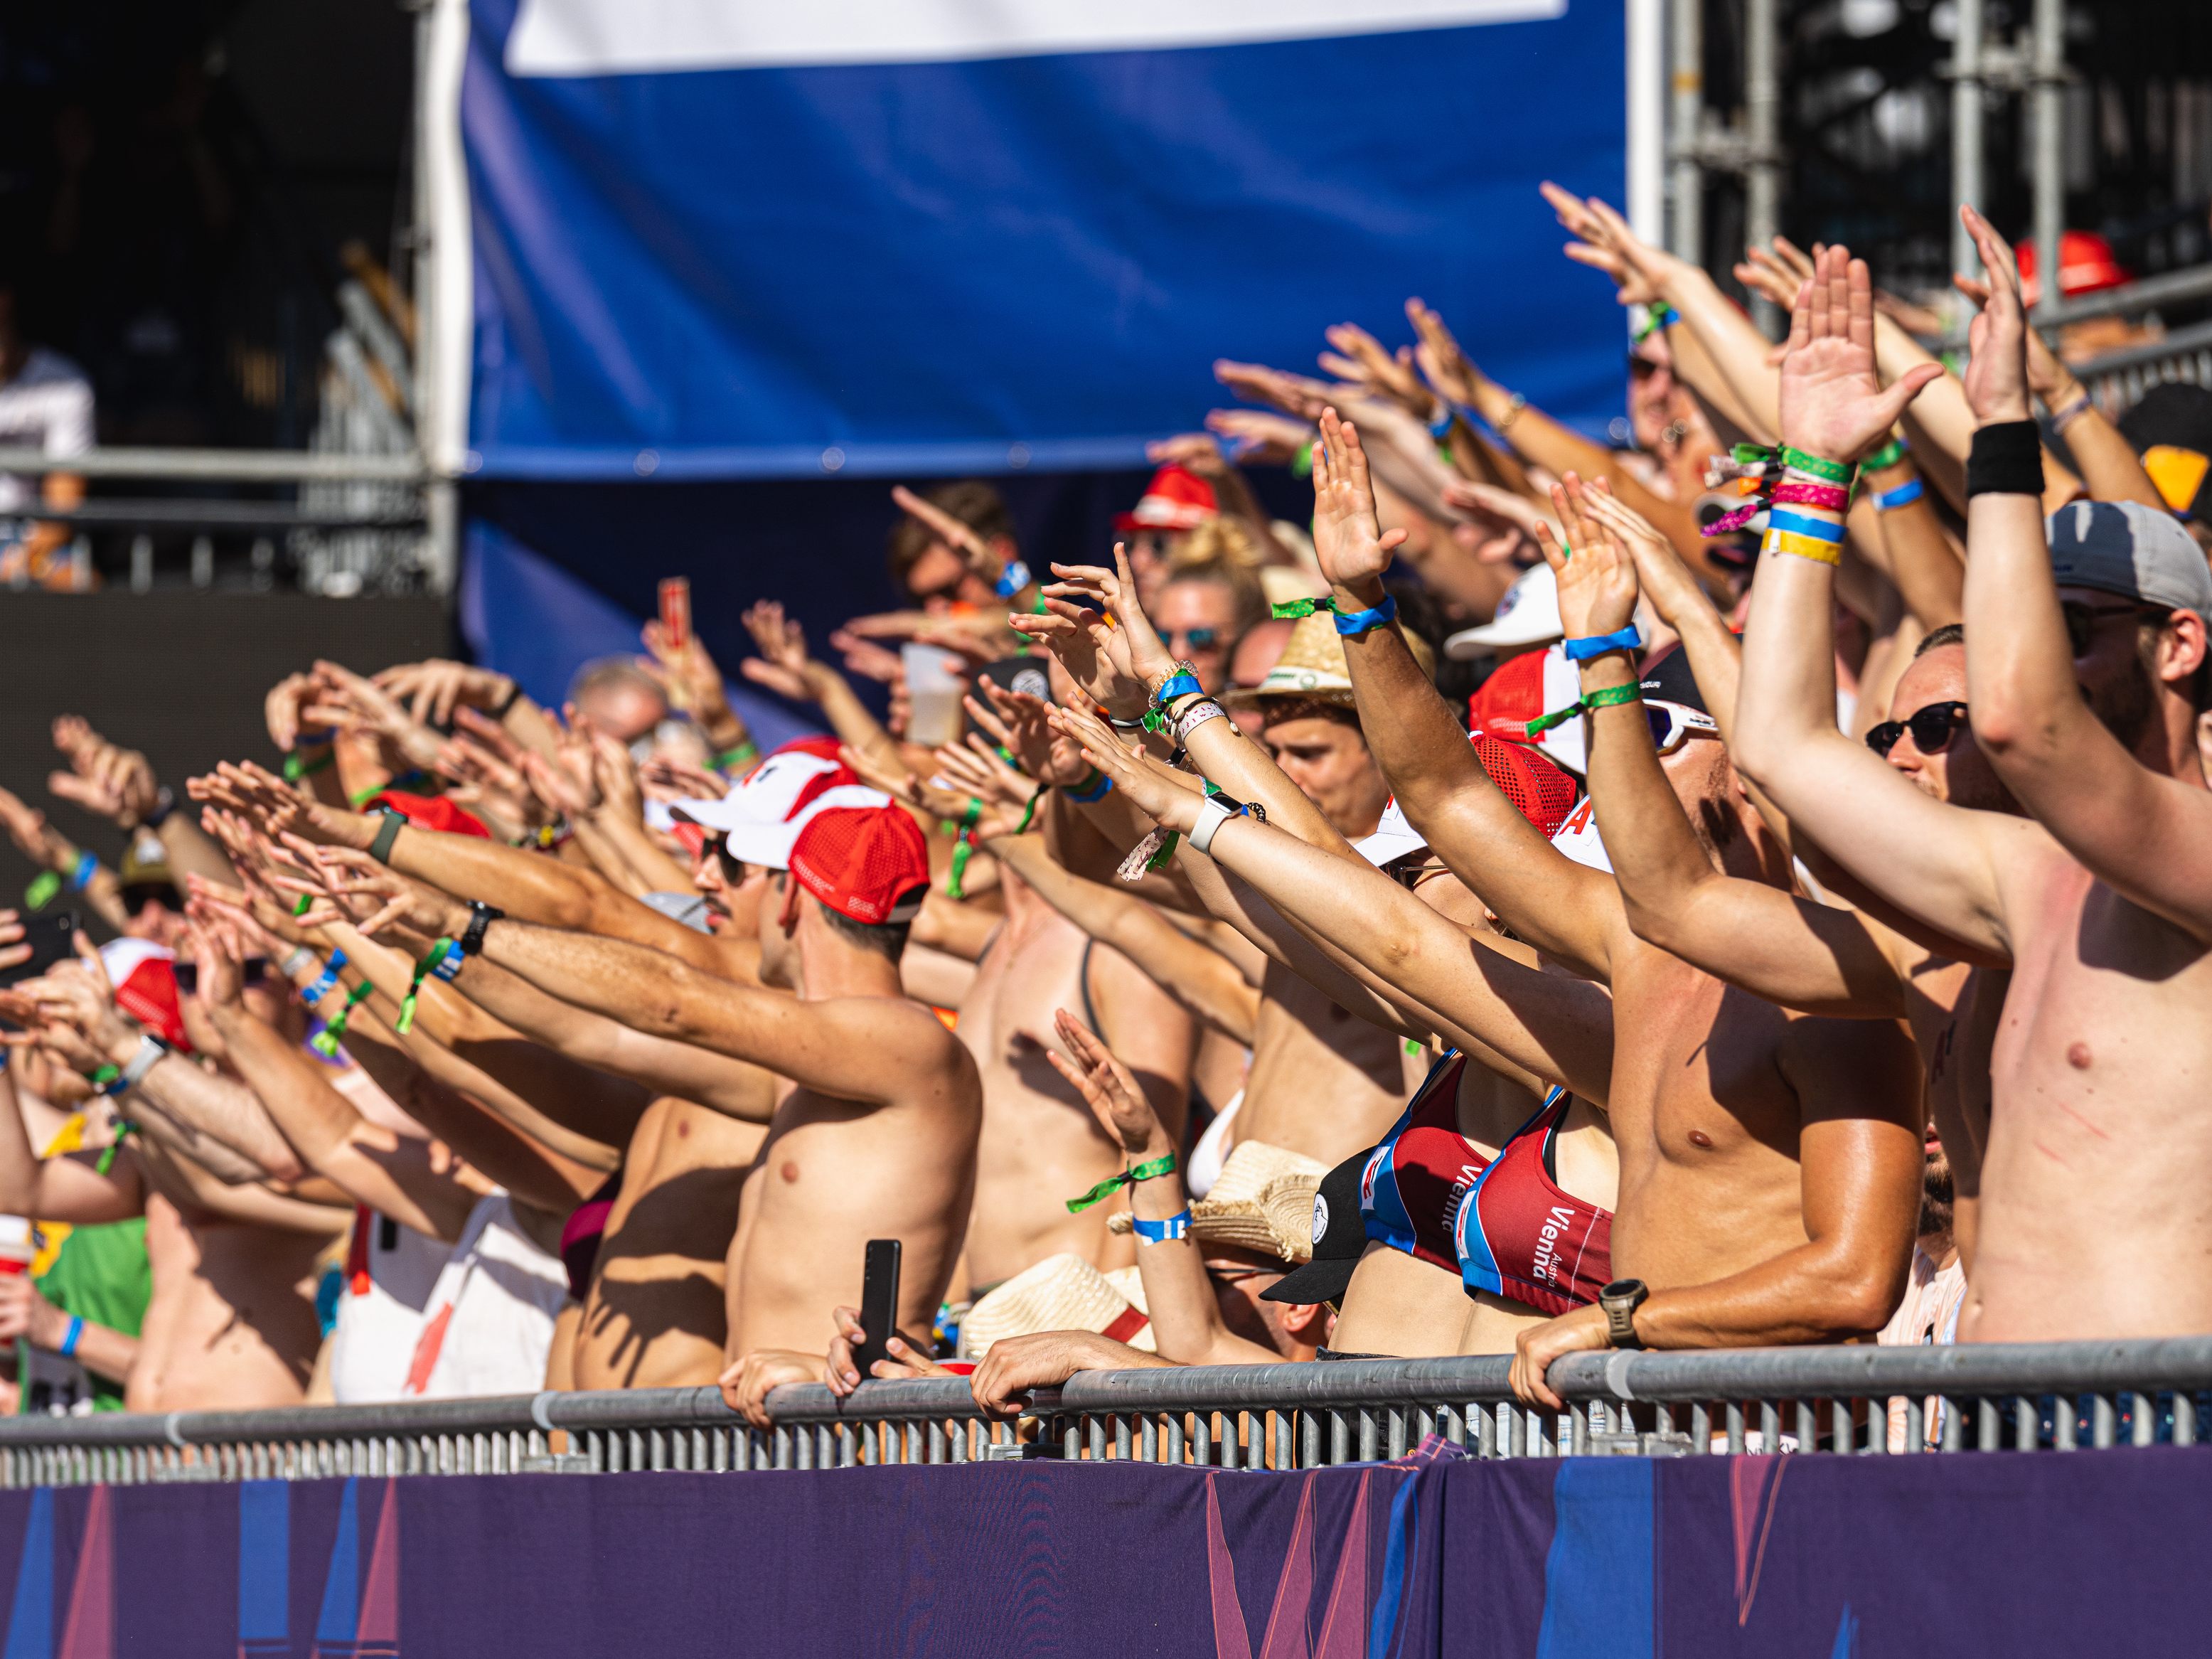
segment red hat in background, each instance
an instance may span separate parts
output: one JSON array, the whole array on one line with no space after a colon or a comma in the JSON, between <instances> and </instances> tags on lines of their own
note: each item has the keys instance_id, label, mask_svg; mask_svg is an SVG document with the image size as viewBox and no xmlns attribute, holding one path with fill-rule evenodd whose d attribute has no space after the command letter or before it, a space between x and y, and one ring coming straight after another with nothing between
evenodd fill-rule
<instances>
[{"instance_id":1,"label":"red hat in background","mask_svg":"<svg viewBox=\"0 0 2212 1659\"><path fill-rule=\"evenodd\" d=\"M2103 236L2087 231L2068 230L2062 233L2058 244L2059 291L2062 297L2089 294L2123 286L2133 280L2130 273L2117 262L2109 241ZM2032 309L2039 302L2039 252L2032 239L2017 243L2014 250L2021 284L2023 305Z\"/></svg>"},{"instance_id":2,"label":"red hat in background","mask_svg":"<svg viewBox=\"0 0 2212 1659\"><path fill-rule=\"evenodd\" d=\"M909 921L918 914L929 882L927 842L920 828L905 811L893 806L837 806L817 811L800 829L790 851L789 867L793 877L823 905L852 920L870 925Z\"/></svg>"},{"instance_id":3,"label":"red hat in background","mask_svg":"<svg viewBox=\"0 0 2212 1659\"><path fill-rule=\"evenodd\" d=\"M191 1049L183 1020L174 966L174 952L169 948L134 938L121 938L99 947L102 963L114 988L117 1006L154 1034L174 1047Z\"/></svg>"},{"instance_id":4,"label":"red hat in background","mask_svg":"<svg viewBox=\"0 0 2212 1659\"><path fill-rule=\"evenodd\" d=\"M401 814L413 827L490 839L490 832L483 821L446 798L427 796L386 789L369 797L361 805L363 811L387 810Z\"/></svg>"},{"instance_id":5,"label":"red hat in background","mask_svg":"<svg viewBox=\"0 0 2212 1659\"><path fill-rule=\"evenodd\" d=\"M1545 652L1528 652L1505 661L1486 678L1468 700L1470 731L1525 744L1530 741L1526 734L1526 724L1545 714Z\"/></svg>"},{"instance_id":6,"label":"red hat in background","mask_svg":"<svg viewBox=\"0 0 2212 1659\"><path fill-rule=\"evenodd\" d=\"M1173 532L1187 532L1218 515L1218 499L1212 484L1179 465L1170 464L1159 468L1133 510L1117 515L1114 527L1120 532L1157 531Z\"/></svg>"},{"instance_id":7,"label":"red hat in background","mask_svg":"<svg viewBox=\"0 0 2212 1659\"><path fill-rule=\"evenodd\" d=\"M1477 761L1508 801L1547 839L1557 833L1573 809L1581 790L1571 775L1524 744L1510 744L1479 730L1469 734ZM1426 838L1410 824L1394 795L1387 805L1375 833L1355 844L1355 849L1377 867L1427 848Z\"/></svg>"}]
</instances>

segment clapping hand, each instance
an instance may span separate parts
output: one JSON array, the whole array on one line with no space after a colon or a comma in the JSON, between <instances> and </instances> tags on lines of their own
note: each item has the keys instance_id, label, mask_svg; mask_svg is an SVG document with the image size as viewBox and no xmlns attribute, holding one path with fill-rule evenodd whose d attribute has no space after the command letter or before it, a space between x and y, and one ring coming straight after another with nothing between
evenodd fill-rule
<instances>
[{"instance_id":1,"label":"clapping hand","mask_svg":"<svg viewBox=\"0 0 2212 1659\"><path fill-rule=\"evenodd\" d=\"M1972 206L1961 206L1960 212L1986 269L1985 297L1969 330L1969 364L1964 378L1967 402L1982 425L2030 420L2027 323L2012 251ZM1974 291L1962 283L1962 292Z\"/></svg>"},{"instance_id":2,"label":"clapping hand","mask_svg":"<svg viewBox=\"0 0 2212 1659\"><path fill-rule=\"evenodd\" d=\"M1389 567L1395 550L1407 539L1403 528L1384 532L1380 528L1366 458L1355 428L1328 407L1321 415L1322 441L1314 451L1313 479L1315 491L1314 542L1322 572L1335 585L1350 591L1378 580Z\"/></svg>"},{"instance_id":3,"label":"clapping hand","mask_svg":"<svg viewBox=\"0 0 2212 1659\"><path fill-rule=\"evenodd\" d=\"M1781 369L1778 395L1782 441L1811 455L1838 463L1852 462L1884 441L1912 398L1944 372L1937 363L1917 364L1886 390L1881 386L1874 354L1871 285L1866 264L1839 246L1824 249L1793 307L1791 331ZM2026 418L2024 371L2021 379L2021 418Z\"/></svg>"}]
</instances>

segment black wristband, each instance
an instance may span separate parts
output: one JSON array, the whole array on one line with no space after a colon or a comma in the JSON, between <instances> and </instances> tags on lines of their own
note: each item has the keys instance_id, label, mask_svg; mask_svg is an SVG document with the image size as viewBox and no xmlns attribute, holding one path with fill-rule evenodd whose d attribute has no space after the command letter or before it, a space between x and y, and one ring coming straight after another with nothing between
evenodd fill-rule
<instances>
[{"instance_id":1,"label":"black wristband","mask_svg":"<svg viewBox=\"0 0 2212 1659\"><path fill-rule=\"evenodd\" d=\"M157 790L155 803L141 821L143 828L157 831L174 810L177 803L173 792L168 786L161 786Z\"/></svg>"},{"instance_id":2,"label":"black wristband","mask_svg":"<svg viewBox=\"0 0 2212 1659\"><path fill-rule=\"evenodd\" d=\"M505 913L480 901L471 901L471 918L459 941L463 952L470 957L481 955L486 931L491 921L503 918Z\"/></svg>"},{"instance_id":3,"label":"black wristband","mask_svg":"<svg viewBox=\"0 0 2212 1659\"><path fill-rule=\"evenodd\" d=\"M1966 493L1968 500L1983 494L2024 495L2041 497L2045 485L2039 428L2033 419L1982 426L1973 434L1966 471Z\"/></svg>"},{"instance_id":4,"label":"black wristband","mask_svg":"<svg viewBox=\"0 0 2212 1659\"><path fill-rule=\"evenodd\" d=\"M390 854L398 833L408 823L404 815L387 807L384 811L384 822L379 829L369 849L369 854L377 863L388 865Z\"/></svg>"},{"instance_id":5,"label":"black wristband","mask_svg":"<svg viewBox=\"0 0 2212 1659\"><path fill-rule=\"evenodd\" d=\"M488 711L489 718L495 721L502 721L523 694L519 681L510 677L509 689L504 698L493 708Z\"/></svg>"}]
</instances>

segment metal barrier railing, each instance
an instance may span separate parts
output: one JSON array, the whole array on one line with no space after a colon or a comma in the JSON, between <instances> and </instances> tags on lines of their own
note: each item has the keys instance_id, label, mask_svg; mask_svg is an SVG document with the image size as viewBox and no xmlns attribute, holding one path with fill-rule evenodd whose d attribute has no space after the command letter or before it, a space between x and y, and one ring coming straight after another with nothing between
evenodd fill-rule
<instances>
[{"instance_id":1,"label":"metal barrier railing","mask_svg":"<svg viewBox=\"0 0 2212 1659\"><path fill-rule=\"evenodd\" d=\"M1398 1457L1437 1434L1478 1457L1733 1453L1753 1449L1864 1455L2199 1443L2200 1413L2212 1409L2212 1336L2093 1343L1612 1352L1563 1358L1548 1374L1567 1409L1540 1412L1513 1399L1503 1357L1083 1372L1060 1389L1039 1390L1019 1423L985 1420L962 1379L868 1382L845 1402L818 1385L786 1385L769 1397L772 1428L751 1426L709 1389L569 1393L372 1406L0 1419L0 1486L452 1474L808 1469L1042 1457L1289 1470Z\"/></svg>"}]
</instances>

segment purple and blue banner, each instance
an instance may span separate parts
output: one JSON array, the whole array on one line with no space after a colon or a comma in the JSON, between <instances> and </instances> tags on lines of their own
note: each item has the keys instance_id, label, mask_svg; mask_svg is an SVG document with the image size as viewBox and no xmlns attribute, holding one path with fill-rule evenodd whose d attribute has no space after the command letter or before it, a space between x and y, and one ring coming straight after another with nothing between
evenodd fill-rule
<instances>
[{"instance_id":1,"label":"purple and blue banner","mask_svg":"<svg viewBox=\"0 0 2212 1659\"><path fill-rule=\"evenodd\" d=\"M1624 328L1608 283L1565 263L1540 179L1620 199L1626 164L1623 9L1595 0L1392 0L1358 8L1299 0L837 0L780 7L669 0L467 0L468 44L458 83L473 311L464 471L481 479L738 478L1060 471L1141 465L1145 442L1192 428L1221 395L1210 366L1224 356L1310 371L1326 325L1353 319L1394 342L1411 338L1401 306L1413 294L1440 307L1486 369L1552 413L1598 432L1622 409Z\"/></svg>"},{"instance_id":2,"label":"purple and blue banner","mask_svg":"<svg viewBox=\"0 0 2212 1659\"><path fill-rule=\"evenodd\" d=\"M2212 1516L2204 1449L2160 1448L2055 1455L1467 1461L1449 1455L1290 1475L1052 1462L756 1474L457 1477L49 1490L0 1494L0 1659L605 1659L608 1654L1157 1656L1203 1659L1866 1659L1897 1654L2201 1656L2212 1625L2212 1587L2199 1566Z\"/></svg>"}]
</instances>

